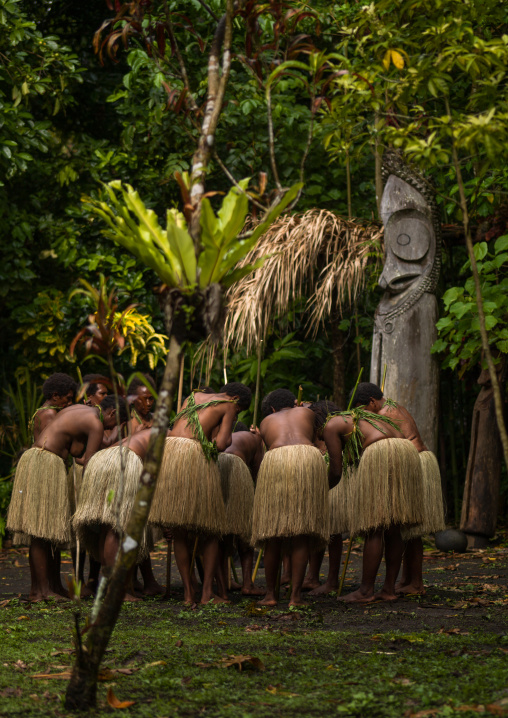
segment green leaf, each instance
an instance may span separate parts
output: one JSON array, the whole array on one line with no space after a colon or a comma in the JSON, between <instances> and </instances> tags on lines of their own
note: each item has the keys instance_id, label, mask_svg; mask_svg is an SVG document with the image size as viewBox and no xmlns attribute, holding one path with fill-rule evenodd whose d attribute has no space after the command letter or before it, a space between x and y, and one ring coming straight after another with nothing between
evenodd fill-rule
<instances>
[{"instance_id":1,"label":"green leaf","mask_svg":"<svg viewBox=\"0 0 508 718\"><path fill-rule=\"evenodd\" d=\"M473 248L474 252L474 255L477 261L481 260L486 256L488 251L488 247L486 242L480 242L476 244L475 244Z\"/></svg>"},{"instance_id":2,"label":"green leaf","mask_svg":"<svg viewBox=\"0 0 508 718\"><path fill-rule=\"evenodd\" d=\"M508 249L508 235L503 235L497 239L494 246L495 254L497 254Z\"/></svg>"},{"instance_id":3,"label":"green leaf","mask_svg":"<svg viewBox=\"0 0 508 718\"><path fill-rule=\"evenodd\" d=\"M450 313L454 314L458 319L462 318L465 314L475 308L475 305L471 302L466 303L462 302L456 302L449 309Z\"/></svg>"}]
</instances>

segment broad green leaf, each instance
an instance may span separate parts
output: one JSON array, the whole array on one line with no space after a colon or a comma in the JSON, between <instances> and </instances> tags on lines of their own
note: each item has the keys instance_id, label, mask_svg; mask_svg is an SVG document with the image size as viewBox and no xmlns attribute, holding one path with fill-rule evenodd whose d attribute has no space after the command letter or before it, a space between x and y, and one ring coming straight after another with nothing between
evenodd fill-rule
<instances>
[{"instance_id":1,"label":"broad green leaf","mask_svg":"<svg viewBox=\"0 0 508 718\"><path fill-rule=\"evenodd\" d=\"M488 251L488 247L486 242L480 242L476 244L475 244L473 248L474 250L474 255L477 261L481 260L486 256Z\"/></svg>"},{"instance_id":2,"label":"broad green leaf","mask_svg":"<svg viewBox=\"0 0 508 718\"><path fill-rule=\"evenodd\" d=\"M235 269L229 273L223 278L221 282L224 287L228 288L237 282L241 279L254 271L262 266L270 254L258 259L253 263L240 268Z\"/></svg>"},{"instance_id":3,"label":"broad green leaf","mask_svg":"<svg viewBox=\"0 0 508 718\"><path fill-rule=\"evenodd\" d=\"M508 249L508 235L504 235L499 237L496 241L494 247L496 255L497 254Z\"/></svg>"},{"instance_id":4,"label":"broad green leaf","mask_svg":"<svg viewBox=\"0 0 508 718\"><path fill-rule=\"evenodd\" d=\"M223 242L227 245L238 236L245 222L245 218L248 211L248 199L247 195L240 191L237 187L233 186L224 199L218 214L218 225L223 235ZM249 179L245 179L238 182L243 189L246 189Z\"/></svg>"},{"instance_id":5,"label":"broad green leaf","mask_svg":"<svg viewBox=\"0 0 508 718\"><path fill-rule=\"evenodd\" d=\"M472 309L477 307L471 302L467 303L463 302L457 302L450 306L449 311L460 319L468 312L472 310Z\"/></svg>"}]
</instances>

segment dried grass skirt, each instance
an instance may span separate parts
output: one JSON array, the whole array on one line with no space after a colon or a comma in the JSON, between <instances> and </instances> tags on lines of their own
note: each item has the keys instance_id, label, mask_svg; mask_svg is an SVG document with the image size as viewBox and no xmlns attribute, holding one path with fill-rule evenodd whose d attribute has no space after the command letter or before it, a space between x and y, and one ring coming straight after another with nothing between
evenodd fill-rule
<instances>
[{"instance_id":1,"label":"dried grass skirt","mask_svg":"<svg viewBox=\"0 0 508 718\"><path fill-rule=\"evenodd\" d=\"M405 527L413 526L422 522L424 516L423 505L423 481L421 464L417 450L408 439L389 438L380 440L366 448L356 471L347 485L347 501L349 529L352 535L388 527L393 524L399 524Z\"/></svg>"},{"instance_id":2,"label":"dried grass skirt","mask_svg":"<svg viewBox=\"0 0 508 718\"><path fill-rule=\"evenodd\" d=\"M139 481L142 471L143 463L137 454L125 446L121 448L124 464L124 485L121 503L118 507L121 475L120 447L116 446L102 450L93 455L88 464L82 478L77 508L72 521L73 527L83 547L87 549L95 559L99 561L99 539L103 527L108 527L120 534L124 531L130 516L139 485ZM138 562L148 555L151 542L149 532L146 528L138 556ZM108 502L108 497L112 493L112 500Z\"/></svg>"},{"instance_id":3,"label":"dried grass skirt","mask_svg":"<svg viewBox=\"0 0 508 718\"><path fill-rule=\"evenodd\" d=\"M239 457L230 453L220 453L218 463L220 475L222 493L226 513L225 534L233 535L248 544L251 538L253 503L254 499L254 486L252 476L245 462Z\"/></svg>"},{"instance_id":4,"label":"dried grass skirt","mask_svg":"<svg viewBox=\"0 0 508 718\"><path fill-rule=\"evenodd\" d=\"M65 464L62 458L44 449L34 447L28 450L21 456L16 470L11 501L7 518L7 528L15 534L14 539L18 543L26 543L27 536L45 539L59 545L68 543L71 539L71 494Z\"/></svg>"},{"instance_id":5,"label":"dried grass skirt","mask_svg":"<svg viewBox=\"0 0 508 718\"><path fill-rule=\"evenodd\" d=\"M351 468L346 471L341 478L340 482L334 488L329 491L330 521L330 536L340 535L345 532L349 532L349 525L347 507L347 495L349 488L350 482L355 469Z\"/></svg>"},{"instance_id":6,"label":"dried grass skirt","mask_svg":"<svg viewBox=\"0 0 508 718\"><path fill-rule=\"evenodd\" d=\"M419 538L425 535L441 531L445 529L445 514L442 491L439 465L435 456L431 451L424 451L419 454L423 473L423 490L424 496L423 501L424 519L422 524L403 530L402 535L404 540L409 540L415 538Z\"/></svg>"},{"instance_id":7,"label":"dried grass skirt","mask_svg":"<svg viewBox=\"0 0 508 718\"><path fill-rule=\"evenodd\" d=\"M222 496L220 476L217 464L206 459L199 443L195 440L179 437L167 437L162 462L149 517L149 524L163 528L177 528L208 535L219 536L226 532L226 523L224 502Z\"/></svg>"},{"instance_id":8,"label":"dried grass skirt","mask_svg":"<svg viewBox=\"0 0 508 718\"><path fill-rule=\"evenodd\" d=\"M271 538L288 538L305 535L311 537L313 550L323 547L329 541L329 507L327 469L323 456L317 448L309 445L293 445L270 450L264 455L259 472L255 491L252 528L252 543L258 545Z\"/></svg>"}]
</instances>

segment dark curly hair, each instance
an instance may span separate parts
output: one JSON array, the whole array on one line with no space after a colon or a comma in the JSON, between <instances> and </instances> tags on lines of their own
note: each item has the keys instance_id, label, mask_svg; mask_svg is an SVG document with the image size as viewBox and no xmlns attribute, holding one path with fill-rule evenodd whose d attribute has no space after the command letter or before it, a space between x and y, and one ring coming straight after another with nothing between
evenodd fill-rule
<instances>
[{"instance_id":1,"label":"dark curly hair","mask_svg":"<svg viewBox=\"0 0 508 718\"><path fill-rule=\"evenodd\" d=\"M125 423L128 419L127 401L122 397L118 397L119 409L119 417L120 423ZM103 399L99 406L104 411L116 408L116 400L114 394L110 394Z\"/></svg>"},{"instance_id":2,"label":"dark curly hair","mask_svg":"<svg viewBox=\"0 0 508 718\"><path fill-rule=\"evenodd\" d=\"M127 388L127 395L130 396L136 393L137 389L140 387L146 387L146 383L150 384L155 391L156 389L156 385L152 377L148 374L144 374L145 381L138 377L136 377L132 380Z\"/></svg>"},{"instance_id":3,"label":"dark curly hair","mask_svg":"<svg viewBox=\"0 0 508 718\"><path fill-rule=\"evenodd\" d=\"M296 397L290 390L284 389L276 389L265 396L262 401L261 406L261 413L264 419L271 414L273 408L277 412L284 408L295 407Z\"/></svg>"},{"instance_id":4,"label":"dark curly hair","mask_svg":"<svg viewBox=\"0 0 508 718\"><path fill-rule=\"evenodd\" d=\"M327 400L321 400L313 403L308 407L315 413L315 418L314 422L316 431L320 430L326 421L329 414L339 412L340 408L335 404Z\"/></svg>"},{"instance_id":5,"label":"dark curly hair","mask_svg":"<svg viewBox=\"0 0 508 718\"><path fill-rule=\"evenodd\" d=\"M87 390L87 394L93 395L97 392L98 388L98 384L102 384L108 388L111 384L110 380L106 377L100 374L88 374L83 377L83 384L88 384Z\"/></svg>"},{"instance_id":6,"label":"dark curly hair","mask_svg":"<svg viewBox=\"0 0 508 718\"><path fill-rule=\"evenodd\" d=\"M251 390L244 384L237 382L231 382L220 388L219 392L224 393L232 397L237 395L238 399L237 404L241 410L246 410L250 407L252 396Z\"/></svg>"},{"instance_id":7,"label":"dark curly hair","mask_svg":"<svg viewBox=\"0 0 508 718\"><path fill-rule=\"evenodd\" d=\"M248 432L250 431L247 425L241 421L237 421L234 427L233 432L233 433L240 432Z\"/></svg>"},{"instance_id":8,"label":"dark curly hair","mask_svg":"<svg viewBox=\"0 0 508 718\"><path fill-rule=\"evenodd\" d=\"M43 396L46 401L51 399L54 394L60 397L65 397L71 390L73 393L73 400L75 399L76 393L78 388L76 382L68 375L64 373L53 373L44 383L42 389Z\"/></svg>"},{"instance_id":9,"label":"dark curly hair","mask_svg":"<svg viewBox=\"0 0 508 718\"><path fill-rule=\"evenodd\" d=\"M373 383L367 382L363 382L358 384L356 391L352 390L349 396L350 401L354 391L354 396L351 402L351 407L362 406L368 404L371 398L380 399L383 397L383 393L379 386Z\"/></svg>"}]
</instances>

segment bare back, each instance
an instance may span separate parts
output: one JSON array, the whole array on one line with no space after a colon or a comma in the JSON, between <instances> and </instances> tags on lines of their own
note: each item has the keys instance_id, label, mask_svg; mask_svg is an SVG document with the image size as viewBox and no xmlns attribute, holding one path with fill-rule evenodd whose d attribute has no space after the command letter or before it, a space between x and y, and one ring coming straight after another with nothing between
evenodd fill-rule
<instances>
[{"instance_id":1,"label":"bare back","mask_svg":"<svg viewBox=\"0 0 508 718\"><path fill-rule=\"evenodd\" d=\"M384 415L393 421L397 422L404 437L412 442L419 452L428 450L420 435L415 421L411 414L401 405L394 407L385 404L379 412L380 415Z\"/></svg>"},{"instance_id":2,"label":"bare back","mask_svg":"<svg viewBox=\"0 0 508 718\"><path fill-rule=\"evenodd\" d=\"M263 443L260 435L249 431L239 431L232 434L232 441L230 446L226 449L224 453L229 453L240 457L249 468L255 481L263 456Z\"/></svg>"},{"instance_id":3,"label":"bare back","mask_svg":"<svg viewBox=\"0 0 508 718\"><path fill-rule=\"evenodd\" d=\"M35 447L43 448L59 456L64 460L70 455L74 457L80 457L84 454L82 463L86 464L90 457L100 448L104 431L104 427L96 408L83 405L74 405L59 411L55 418L46 427L34 443Z\"/></svg>"},{"instance_id":4,"label":"bare back","mask_svg":"<svg viewBox=\"0 0 508 718\"><path fill-rule=\"evenodd\" d=\"M314 414L310 409L303 407L294 407L281 410L270 415L263 419L260 426L260 433L268 451L273 449L291 445L313 445L315 432L314 423Z\"/></svg>"},{"instance_id":5,"label":"bare back","mask_svg":"<svg viewBox=\"0 0 508 718\"><path fill-rule=\"evenodd\" d=\"M326 443L328 449L330 461L329 470L330 489L339 481L342 473L342 452L353 430L353 421L352 417L335 416L328 421L323 431L323 437ZM357 427L361 432L363 436L362 441L362 448L365 449L369 446L381 440L389 438L404 438L402 432L397 430L388 424L380 420L379 423L384 433L374 427L366 420L360 420Z\"/></svg>"},{"instance_id":6,"label":"bare back","mask_svg":"<svg viewBox=\"0 0 508 718\"><path fill-rule=\"evenodd\" d=\"M59 409L49 405L44 405L38 409L33 418L33 432L34 442L36 441L44 430L57 416Z\"/></svg>"},{"instance_id":7,"label":"bare back","mask_svg":"<svg viewBox=\"0 0 508 718\"><path fill-rule=\"evenodd\" d=\"M219 451L224 451L231 443L233 427L237 417L238 409L237 403L231 397L224 393L210 394L195 391L194 398L196 405L204 404L213 401L219 401L223 403L201 409L197 408L199 422L208 441L215 440ZM194 439L196 438L193 427L186 417L182 417L175 422L171 432L171 436ZM188 397L183 404L182 409L188 407Z\"/></svg>"}]
</instances>

